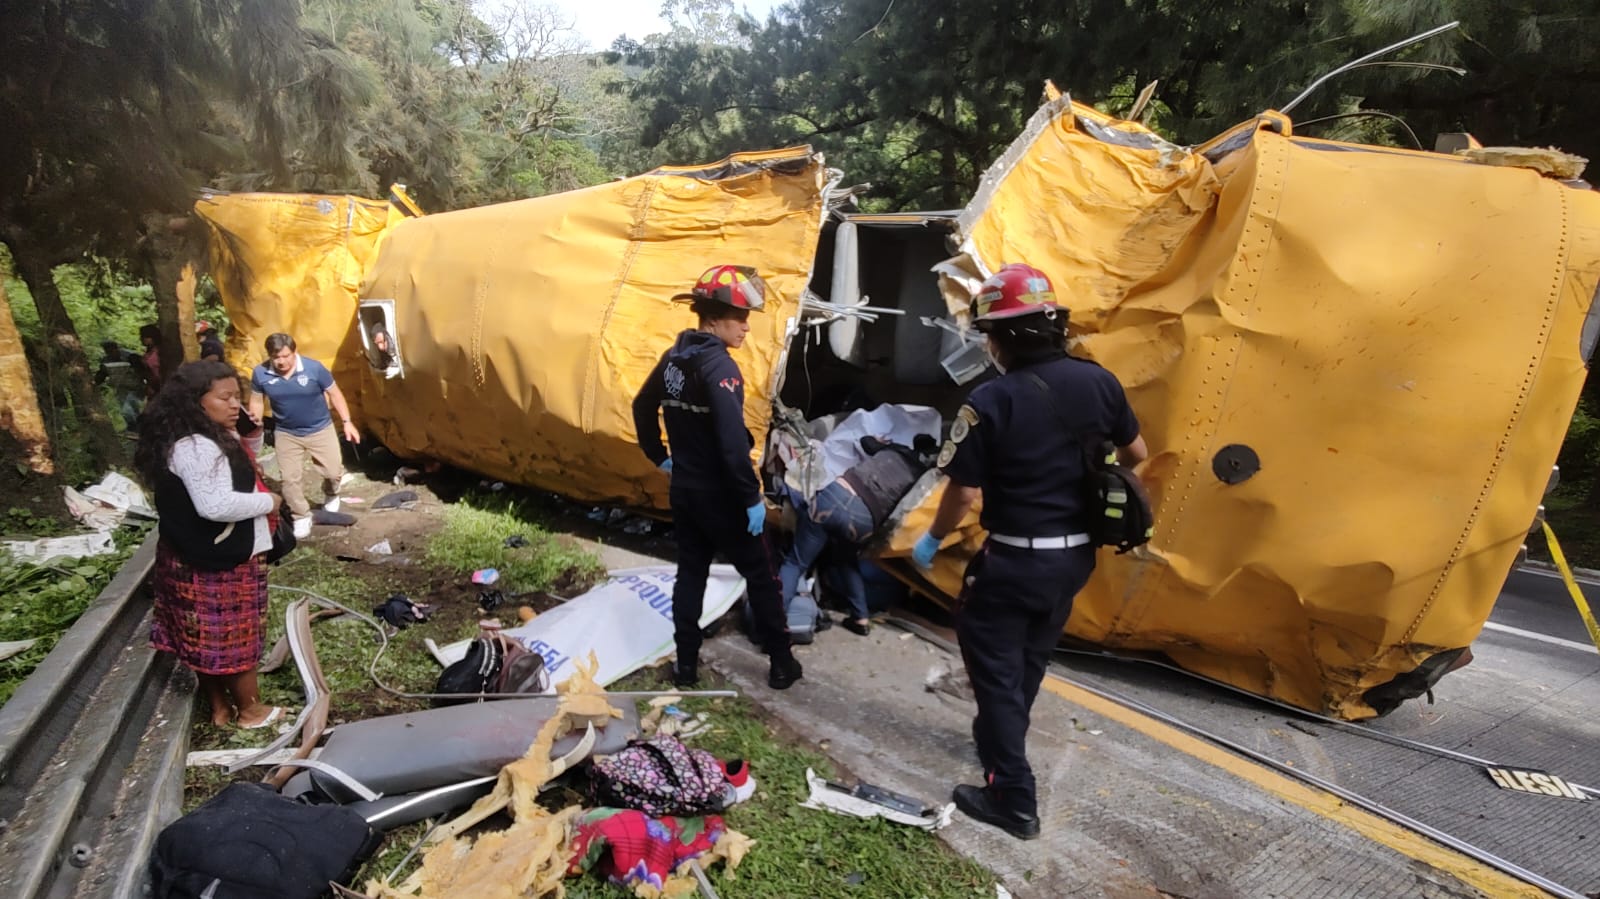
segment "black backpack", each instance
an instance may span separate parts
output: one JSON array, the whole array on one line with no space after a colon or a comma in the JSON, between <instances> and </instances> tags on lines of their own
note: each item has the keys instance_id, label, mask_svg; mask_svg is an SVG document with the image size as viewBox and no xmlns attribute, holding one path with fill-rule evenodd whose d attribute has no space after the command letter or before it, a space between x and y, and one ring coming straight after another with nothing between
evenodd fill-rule
<instances>
[{"instance_id":1,"label":"black backpack","mask_svg":"<svg viewBox=\"0 0 1600 899\"><path fill-rule=\"evenodd\" d=\"M549 689L549 672L545 669L543 657L526 649L520 642L502 635L490 637L480 636L473 640L462 659L445 668L438 679L434 692L438 694L461 694L460 700L437 698L433 701L436 707L472 701L475 694L542 693Z\"/></svg>"},{"instance_id":2,"label":"black backpack","mask_svg":"<svg viewBox=\"0 0 1600 899\"><path fill-rule=\"evenodd\" d=\"M1098 511L1089 525L1089 534L1093 545L1115 547L1120 555L1148 542L1153 535L1154 517L1147 493L1141 481L1132 471L1117 460L1116 448L1110 440L1104 440L1095 449L1085 440L1084 453L1086 496L1091 513Z\"/></svg>"},{"instance_id":3,"label":"black backpack","mask_svg":"<svg viewBox=\"0 0 1600 899\"><path fill-rule=\"evenodd\" d=\"M329 882L346 883L383 840L383 834L373 829L359 813L343 806L305 804L283 796L264 784L234 783L200 807L172 823L159 834L150 863L153 898L166 899L317 899L329 892Z\"/></svg>"},{"instance_id":4,"label":"black backpack","mask_svg":"<svg viewBox=\"0 0 1600 899\"><path fill-rule=\"evenodd\" d=\"M1084 474L1085 505L1091 516L1088 531L1092 545L1114 547L1120 555L1148 542L1153 535L1154 515L1145 487L1133 471L1119 462L1114 443L1101 435L1069 429L1077 438L1082 450ZM1034 372L1022 372L1048 400L1064 427L1068 421L1048 384Z\"/></svg>"}]
</instances>

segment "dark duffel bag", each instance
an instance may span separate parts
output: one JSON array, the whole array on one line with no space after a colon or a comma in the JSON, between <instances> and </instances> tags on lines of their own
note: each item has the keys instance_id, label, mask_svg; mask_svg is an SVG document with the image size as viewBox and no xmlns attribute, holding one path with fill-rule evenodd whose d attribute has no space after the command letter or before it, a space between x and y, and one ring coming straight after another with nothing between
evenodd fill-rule
<instances>
[{"instance_id":1,"label":"dark duffel bag","mask_svg":"<svg viewBox=\"0 0 1600 899\"><path fill-rule=\"evenodd\" d=\"M329 882L345 883L377 847L383 838L355 811L335 805L310 805L290 799L259 783L234 783L205 804L169 825L158 837L151 861L152 895L160 899L317 899L329 892Z\"/></svg>"}]
</instances>

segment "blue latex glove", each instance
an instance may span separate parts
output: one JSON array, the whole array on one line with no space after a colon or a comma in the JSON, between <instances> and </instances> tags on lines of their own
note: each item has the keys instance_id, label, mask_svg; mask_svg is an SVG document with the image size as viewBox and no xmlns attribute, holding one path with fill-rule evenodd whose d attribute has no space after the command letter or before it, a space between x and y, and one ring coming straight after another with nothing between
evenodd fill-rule
<instances>
[{"instance_id":1,"label":"blue latex glove","mask_svg":"<svg viewBox=\"0 0 1600 899\"><path fill-rule=\"evenodd\" d=\"M933 560L940 547L940 540L935 538L929 533L925 533L917 542L913 548L912 557L917 566L924 569L931 569Z\"/></svg>"},{"instance_id":2,"label":"blue latex glove","mask_svg":"<svg viewBox=\"0 0 1600 899\"><path fill-rule=\"evenodd\" d=\"M764 529L766 514L764 503L758 502L747 509L747 525L748 533L753 536L760 536Z\"/></svg>"},{"instance_id":3,"label":"blue latex glove","mask_svg":"<svg viewBox=\"0 0 1600 899\"><path fill-rule=\"evenodd\" d=\"M669 457L659 464L660 469L670 475L672 468L672 459Z\"/></svg>"}]
</instances>

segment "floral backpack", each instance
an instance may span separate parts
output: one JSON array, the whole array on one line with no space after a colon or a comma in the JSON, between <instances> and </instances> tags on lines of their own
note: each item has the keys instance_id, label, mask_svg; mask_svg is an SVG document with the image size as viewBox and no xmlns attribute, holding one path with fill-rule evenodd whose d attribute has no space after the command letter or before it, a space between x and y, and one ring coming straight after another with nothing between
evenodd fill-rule
<instances>
[{"instance_id":1,"label":"floral backpack","mask_svg":"<svg viewBox=\"0 0 1600 899\"><path fill-rule=\"evenodd\" d=\"M706 750L692 749L671 736L658 736L645 740L636 740L619 752L594 764L592 768L593 791L597 802L608 807L637 809L653 817L674 816L695 816L722 811L730 785L721 763Z\"/></svg>"}]
</instances>

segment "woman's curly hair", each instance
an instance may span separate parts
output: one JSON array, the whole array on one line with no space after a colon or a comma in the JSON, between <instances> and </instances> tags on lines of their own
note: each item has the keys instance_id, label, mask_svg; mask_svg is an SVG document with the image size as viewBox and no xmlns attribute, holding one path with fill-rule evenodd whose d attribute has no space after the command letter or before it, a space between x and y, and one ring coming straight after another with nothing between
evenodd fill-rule
<instances>
[{"instance_id":1,"label":"woman's curly hair","mask_svg":"<svg viewBox=\"0 0 1600 899\"><path fill-rule=\"evenodd\" d=\"M162 473L167 470L173 445L184 437L201 436L212 439L232 462L250 464L248 455L233 432L209 418L200 402L218 380L237 379L238 375L231 366L219 361L195 361L185 363L176 370L146 407L139 423L139 440L134 459L135 470L148 488L154 489Z\"/></svg>"}]
</instances>

